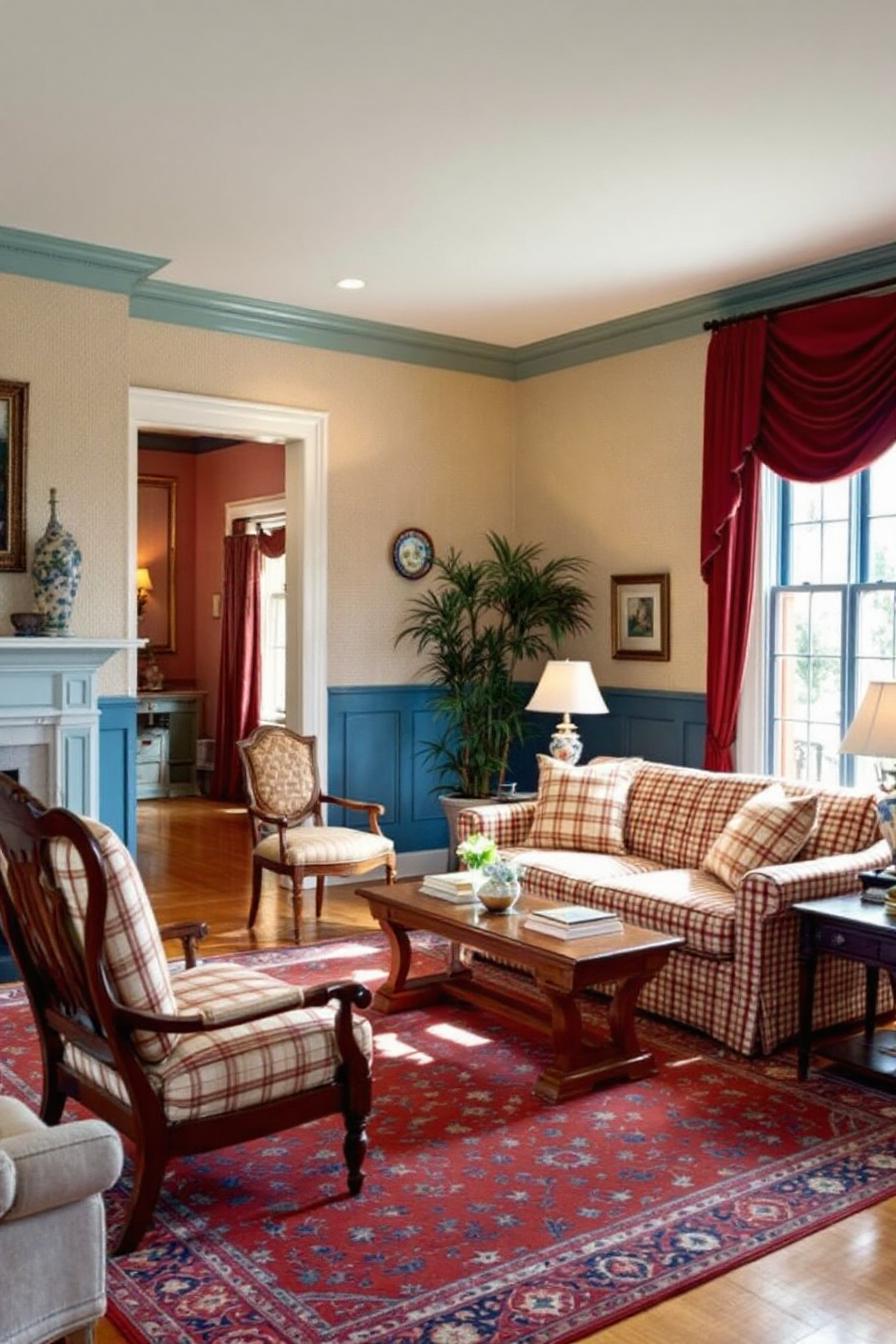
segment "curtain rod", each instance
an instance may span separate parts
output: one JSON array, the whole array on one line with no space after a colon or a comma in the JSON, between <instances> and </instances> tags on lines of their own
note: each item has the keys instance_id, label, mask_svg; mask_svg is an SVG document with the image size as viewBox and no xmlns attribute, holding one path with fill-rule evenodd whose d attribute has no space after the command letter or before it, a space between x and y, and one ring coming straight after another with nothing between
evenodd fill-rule
<instances>
[{"instance_id":1,"label":"curtain rod","mask_svg":"<svg viewBox=\"0 0 896 1344\"><path fill-rule=\"evenodd\" d=\"M703 330L713 332L736 323L759 317L767 318L777 314L858 295L880 289L896 285L896 276L811 299L795 301L791 303L717 319L703 321Z\"/></svg>"}]
</instances>

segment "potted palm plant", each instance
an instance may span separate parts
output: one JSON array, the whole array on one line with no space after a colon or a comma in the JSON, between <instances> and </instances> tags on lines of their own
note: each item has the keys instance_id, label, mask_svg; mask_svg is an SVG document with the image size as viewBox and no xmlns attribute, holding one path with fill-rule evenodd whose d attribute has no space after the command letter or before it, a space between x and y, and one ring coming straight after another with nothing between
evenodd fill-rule
<instances>
[{"instance_id":1,"label":"potted palm plant","mask_svg":"<svg viewBox=\"0 0 896 1344\"><path fill-rule=\"evenodd\" d=\"M525 737L523 692L514 679L520 662L555 657L561 638L588 630L590 598L578 580L586 568L586 561L573 557L542 560L542 546L531 544L512 545L503 535L488 533L489 555L478 561L467 561L452 548L446 558L435 560L435 586L411 602L408 618L396 640L410 639L424 658L420 673L434 683L434 707L444 729L438 740L426 744L427 754L449 795L442 798L452 838L449 857L454 851L453 813L474 800L488 799L504 782L510 748Z\"/></svg>"}]
</instances>

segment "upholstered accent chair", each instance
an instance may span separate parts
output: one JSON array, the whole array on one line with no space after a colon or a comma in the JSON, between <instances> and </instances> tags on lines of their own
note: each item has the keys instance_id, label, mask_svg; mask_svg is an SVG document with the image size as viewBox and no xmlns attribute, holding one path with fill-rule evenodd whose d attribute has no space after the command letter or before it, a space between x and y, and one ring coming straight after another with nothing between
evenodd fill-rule
<instances>
[{"instance_id":1,"label":"upholstered accent chair","mask_svg":"<svg viewBox=\"0 0 896 1344\"><path fill-rule=\"evenodd\" d=\"M263 872L267 870L291 879L295 937L299 942L303 878L316 877L316 916L322 913L326 877L360 875L382 866L388 882L395 882L395 844L381 833L379 821L385 810L381 804L349 800L321 792L316 755L316 737L299 735L280 726L261 726L237 745L242 763L253 842L253 880L248 927L253 928L259 907ZM322 804L329 804L367 813L368 830L323 825Z\"/></svg>"},{"instance_id":2,"label":"upholstered accent chair","mask_svg":"<svg viewBox=\"0 0 896 1344\"><path fill-rule=\"evenodd\" d=\"M0 1339L6 1344L41 1344L64 1337L66 1344L86 1344L93 1339L93 1326L106 1309L106 1228L102 1192L117 1181L122 1165L121 1141L111 1128L96 1119L49 1129L18 1099L0 1095Z\"/></svg>"},{"instance_id":3,"label":"upholstered accent chair","mask_svg":"<svg viewBox=\"0 0 896 1344\"><path fill-rule=\"evenodd\" d=\"M44 1066L41 1118L56 1125L70 1096L134 1141L135 1151L133 1191L116 1250L134 1250L151 1218L169 1158L222 1148L332 1114L342 1114L349 1192L360 1191L371 1097L372 1032L368 1021L351 1010L369 1005L371 993L359 983L322 984L303 990L252 968L221 963L195 964L195 941L207 930L201 925L158 927L132 855L110 829L61 809L47 811L22 788L0 774L0 918L23 977L38 1030ZM173 936L184 942L186 969L170 972L162 939Z\"/></svg>"}]
</instances>

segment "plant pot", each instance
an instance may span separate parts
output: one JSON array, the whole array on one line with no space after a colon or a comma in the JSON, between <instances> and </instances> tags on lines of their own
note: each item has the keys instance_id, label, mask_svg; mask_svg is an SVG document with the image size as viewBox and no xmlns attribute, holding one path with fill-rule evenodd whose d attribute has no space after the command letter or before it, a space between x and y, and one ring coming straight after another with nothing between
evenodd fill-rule
<instances>
[{"instance_id":1,"label":"plant pot","mask_svg":"<svg viewBox=\"0 0 896 1344\"><path fill-rule=\"evenodd\" d=\"M491 914L507 914L513 907L519 897L521 888L519 881L511 882L498 882L491 877L477 889L476 896Z\"/></svg>"},{"instance_id":2,"label":"plant pot","mask_svg":"<svg viewBox=\"0 0 896 1344\"><path fill-rule=\"evenodd\" d=\"M493 803L493 799L489 797L481 798L468 798L452 794L440 795L439 800L446 818L449 833L447 871L456 871L459 867L459 861L455 852L458 844L457 827L457 819L460 812L469 808Z\"/></svg>"}]
</instances>

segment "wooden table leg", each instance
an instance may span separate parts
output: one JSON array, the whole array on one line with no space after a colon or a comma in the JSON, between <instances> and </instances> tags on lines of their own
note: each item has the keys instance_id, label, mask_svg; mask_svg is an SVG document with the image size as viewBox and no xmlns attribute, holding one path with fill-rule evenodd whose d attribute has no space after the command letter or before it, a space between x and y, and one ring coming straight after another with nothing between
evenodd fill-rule
<instances>
[{"instance_id":1,"label":"wooden table leg","mask_svg":"<svg viewBox=\"0 0 896 1344\"><path fill-rule=\"evenodd\" d=\"M878 966L866 965L864 1032L866 1040L871 1040L875 1034L877 1014L877 1005L879 981L879 970Z\"/></svg>"},{"instance_id":2,"label":"wooden table leg","mask_svg":"<svg viewBox=\"0 0 896 1344\"><path fill-rule=\"evenodd\" d=\"M609 1019L611 1043L593 1045L584 1032L580 1008L573 993L538 979L539 988L548 1000L551 1012L551 1029L554 1059L536 1081L535 1092L542 1099L556 1103L587 1093L599 1084L622 1078L635 1079L653 1072L655 1068L653 1055L639 1046L634 1023L634 1010L641 987L654 976L652 972L628 977L619 984L610 1006Z\"/></svg>"},{"instance_id":3,"label":"wooden table leg","mask_svg":"<svg viewBox=\"0 0 896 1344\"><path fill-rule=\"evenodd\" d=\"M817 963L817 954L808 947L802 950L799 966L799 1014L798 1037L798 1078L805 1081L808 1076L811 1045L815 979Z\"/></svg>"},{"instance_id":4,"label":"wooden table leg","mask_svg":"<svg viewBox=\"0 0 896 1344\"><path fill-rule=\"evenodd\" d=\"M380 916L379 922L389 941L391 956L389 977L375 993L372 1004L374 1009L387 1014L423 1007L439 1001L444 997L444 987L449 980L469 978L469 971L462 967L456 968L452 958L452 970L409 979L412 951L408 931L405 927Z\"/></svg>"}]
</instances>

